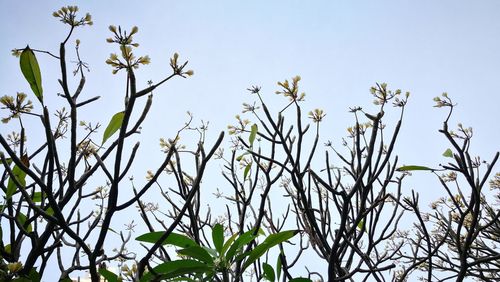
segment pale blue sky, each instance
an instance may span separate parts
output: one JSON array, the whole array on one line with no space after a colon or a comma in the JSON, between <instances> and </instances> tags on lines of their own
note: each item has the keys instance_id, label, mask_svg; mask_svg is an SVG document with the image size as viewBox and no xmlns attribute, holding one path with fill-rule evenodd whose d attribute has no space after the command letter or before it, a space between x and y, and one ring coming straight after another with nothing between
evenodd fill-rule
<instances>
[{"instance_id":1,"label":"pale blue sky","mask_svg":"<svg viewBox=\"0 0 500 282\"><path fill-rule=\"evenodd\" d=\"M195 76L187 80L177 80L157 92L151 120L168 119L168 125L175 127L177 117L182 116L185 110L190 110L199 118L211 121L213 134L222 129L240 108L242 102L251 100L244 89L255 84L263 86L263 92L273 96L277 81L299 74L303 77L302 88L308 94L306 108L322 107L328 114L326 122L333 130L330 138L334 138L349 124L347 106L371 104L368 88L376 82L387 82L390 87L409 90L412 94L403 135L415 138L423 134L432 139L443 116L443 112L432 108L432 98L446 90L458 105L455 117L467 125L473 126L477 133L476 143L480 149L492 148L488 152L497 150L490 140L498 140L497 109L499 103L497 82L500 74L500 2L494 1L285 1L149 1L139 5L121 1L85 1L79 2L57 1L45 2L35 1L13 2L2 2L0 34L3 42L0 52L4 54L0 71L1 94L10 94L20 90L27 91L18 70L16 58L7 56L11 49L29 44L34 48L57 50L57 42L61 40L63 27L50 13L65 4L78 4L83 12L91 12L95 26L77 30L75 38L82 39L81 54L93 70L88 75L87 96L99 95L110 110L120 110L121 104L115 101L123 84L121 75L113 76L104 61L116 48L103 40L109 36L108 25L139 26L140 30L136 40L142 44L136 53L150 55L152 64L138 72L139 81L143 83L150 79L157 81L168 72L168 58L174 51L190 61L190 65L195 71ZM47 87L58 85L45 74ZM42 71L52 65L42 64Z\"/></svg>"},{"instance_id":2,"label":"pale blue sky","mask_svg":"<svg viewBox=\"0 0 500 282\"><path fill-rule=\"evenodd\" d=\"M81 12L91 12L95 26L78 29L74 38L81 38L81 55L90 65L84 97L103 96L100 101L81 114L82 119L105 122L122 107L123 73L113 76L109 67L104 62L111 52L116 52L116 46L105 43L110 23L129 29L136 24L140 28L136 39L141 45L135 53L139 55L148 54L152 60L151 65L141 68L137 73L139 83L144 86L148 80L158 81L169 72L168 59L175 51L189 61L196 74L187 80L177 79L156 91L152 112L140 138L146 155L157 155L158 137L172 137L185 120L185 110L195 113L195 119L210 120L209 145L241 109L241 103L253 101L245 89L252 85L261 85L263 93L275 102L276 82L298 74L302 76L302 88L307 94L304 109L323 108L327 114L322 130L324 141L330 139L338 142L352 121L347 107L359 105L372 110L369 88L376 82L387 82L390 87L412 92L397 152L402 163L434 166L443 161L441 154L448 146L438 132L446 112L433 108L432 98L446 91L458 105L451 124L461 122L475 130L472 150L488 161L499 148L499 141L500 21L500 1L217 1L3 1L0 5L0 39L0 95L12 95L17 91L31 92L20 72L17 59L10 55L10 50L30 44L32 48L52 50L57 53L58 45L65 35L66 28L50 15L63 5L78 5ZM54 97L57 89L55 62L46 56L38 55L42 71L46 103L60 104L60 99ZM426 176L422 176L423 182L410 181L412 189L427 185ZM0 133L5 134L8 128L1 124ZM223 180L219 178L217 186L223 186Z\"/></svg>"}]
</instances>

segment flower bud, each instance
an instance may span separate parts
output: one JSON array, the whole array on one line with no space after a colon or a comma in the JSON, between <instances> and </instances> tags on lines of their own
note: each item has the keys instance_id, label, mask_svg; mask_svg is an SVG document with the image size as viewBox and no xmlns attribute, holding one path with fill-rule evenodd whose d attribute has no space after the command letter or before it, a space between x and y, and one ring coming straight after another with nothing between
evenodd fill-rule
<instances>
[{"instance_id":1,"label":"flower bud","mask_svg":"<svg viewBox=\"0 0 500 282\"><path fill-rule=\"evenodd\" d=\"M20 262L16 262L14 263L9 263L7 266L10 273L15 273L21 270L22 268L22 263Z\"/></svg>"},{"instance_id":2,"label":"flower bud","mask_svg":"<svg viewBox=\"0 0 500 282\"><path fill-rule=\"evenodd\" d=\"M131 31L130 34L131 35L132 35L138 32L138 27L136 26L134 26Z\"/></svg>"}]
</instances>

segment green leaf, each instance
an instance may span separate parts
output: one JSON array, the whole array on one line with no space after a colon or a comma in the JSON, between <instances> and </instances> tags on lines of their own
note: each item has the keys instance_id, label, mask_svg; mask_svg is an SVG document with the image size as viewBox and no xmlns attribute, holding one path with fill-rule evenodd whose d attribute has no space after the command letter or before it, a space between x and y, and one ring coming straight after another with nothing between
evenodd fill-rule
<instances>
[{"instance_id":1,"label":"green leaf","mask_svg":"<svg viewBox=\"0 0 500 282\"><path fill-rule=\"evenodd\" d=\"M32 227L30 223L28 226L25 226L25 224L27 220L26 216L24 214L20 213L19 213L17 217L18 220L21 225L25 228L28 233L32 232Z\"/></svg>"},{"instance_id":2,"label":"green leaf","mask_svg":"<svg viewBox=\"0 0 500 282\"><path fill-rule=\"evenodd\" d=\"M249 155L250 153L250 151L247 151L245 152L239 156L237 157L236 158L236 159L238 162L242 160L243 159L245 155Z\"/></svg>"},{"instance_id":3,"label":"green leaf","mask_svg":"<svg viewBox=\"0 0 500 282\"><path fill-rule=\"evenodd\" d=\"M12 171L15 177L20 184L24 187L26 184L25 180L26 174L21 168L16 165L15 165ZM17 186L12 178L13 177L10 177L8 183L6 195L7 199L10 199L12 196L17 190Z\"/></svg>"},{"instance_id":4,"label":"green leaf","mask_svg":"<svg viewBox=\"0 0 500 282\"><path fill-rule=\"evenodd\" d=\"M215 258L216 257L218 256L218 252L214 249L208 247L202 246L202 248L206 250L211 256Z\"/></svg>"},{"instance_id":5,"label":"green leaf","mask_svg":"<svg viewBox=\"0 0 500 282\"><path fill-rule=\"evenodd\" d=\"M278 244L288 240L297 234L300 230L289 230L269 235L264 241L264 242L257 246L252 250L244 264L242 269L244 270L253 263L259 258L263 255L271 248Z\"/></svg>"},{"instance_id":6,"label":"green leaf","mask_svg":"<svg viewBox=\"0 0 500 282\"><path fill-rule=\"evenodd\" d=\"M448 148L442 155L445 157L453 158L453 154L452 150Z\"/></svg>"},{"instance_id":7,"label":"green leaf","mask_svg":"<svg viewBox=\"0 0 500 282\"><path fill-rule=\"evenodd\" d=\"M53 216L54 214L54 210L50 207L49 207L45 209L45 211L48 215Z\"/></svg>"},{"instance_id":8,"label":"green leaf","mask_svg":"<svg viewBox=\"0 0 500 282\"><path fill-rule=\"evenodd\" d=\"M300 278L294 278L288 281L291 282L312 282L312 280L311 279L299 277Z\"/></svg>"},{"instance_id":9,"label":"green leaf","mask_svg":"<svg viewBox=\"0 0 500 282\"><path fill-rule=\"evenodd\" d=\"M32 201L35 202L41 202L42 200L42 192L35 192L32 197Z\"/></svg>"},{"instance_id":10,"label":"green leaf","mask_svg":"<svg viewBox=\"0 0 500 282\"><path fill-rule=\"evenodd\" d=\"M246 179L251 168L251 163L248 163L245 168L244 171L244 180Z\"/></svg>"},{"instance_id":11,"label":"green leaf","mask_svg":"<svg viewBox=\"0 0 500 282\"><path fill-rule=\"evenodd\" d=\"M103 135L103 139L102 144L104 144L109 137L110 137L121 127L123 120L125 112L121 111L123 112L119 112L114 115L106 128Z\"/></svg>"},{"instance_id":12,"label":"green leaf","mask_svg":"<svg viewBox=\"0 0 500 282\"><path fill-rule=\"evenodd\" d=\"M177 251L179 254L188 256L194 259L196 259L203 262L207 264L213 264L213 259L212 257L207 250L202 247L198 246L193 246Z\"/></svg>"},{"instance_id":13,"label":"green leaf","mask_svg":"<svg viewBox=\"0 0 500 282\"><path fill-rule=\"evenodd\" d=\"M211 268L205 264L201 262L194 260L184 259L186 260L179 260L166 262L159 265L153 268L153 272L160 274L162 279L175 278L182 275L188 274L199 273L203 273L207 272L211 270ZM152 273L148 272L141 278L140 282L147 282L152 281L153 277L154 277Z\"/></svg>"},{"instance_id":14,"label":"green leaf","mask_svg":"<svg viewBox=\"0 0 500 282\"><path fill-rule=\"evenodd\" d=\"M102 269L99 269L99 273L109 282L118 282L118 276L114 273L104 268L100 268Z\"/></svg>"},{"instance_id":15,"label":"green leaf","mask_svg":"<svg viewBox=\"0 0 500 282\"><path fill-rule=\"evenodd\" d=\"M221 256L224 256L226 252L229 248L235 239L236 239L238 235L239 234L235 233L225 242L220 252L219 252Z\"/></svg>"},{"instance_id":16,"label":"green leaf","mask_svg":"<svg viewBox=\"0 0 500 282\"><path fill-rule=\"evenodd\" d=\"M28 274L14 279L13 280L9 280L7 281L18 282L40 282L41 278L39 273L36 270L36 268L31 268Z\"/></svg>"},{"instance_id":17,"label":"green leaf","mask_svg":"<svg viewBox=\"0 0 500 282\"><path fill-rule=\"evenodd\" d=\"M434 171L434 169L428 167L415 165L411 165L407 166L403 166L398 168L397 171Z\"/></svg>"},{"instance_id":18,"label":"green leaf","mask_svg":"<svg viewBox=\"0 0 500 282\"><path fill-rule=\"evenodd\" d=\"M43 92L41 79L41 75L38 63L35 55L28 45L22 52L20 56L20 64L21 70L25 78L30 85L32 90L38 99L39 101L43 103Z\"/></svg>"},{"instance_id":19,"label":"green leaf","mask_svg":"<svg viewBox=\"0 0 500 282\"><path fill-rule=\"evenodd\" d=\"M263 263L262 268L263 266L264 275L263 275L266 280L274 282L275 280L275 274L274 270L271 265L267 264L268 263Z\"/></svg>"},{"instance_id":20,"label":"green leaf","mask_svg":"<svg viewBox=\"0 0 500 282\"><path fill-rule=\"evenodd\" d=\"M18 166L16 164L12 170L13 175L14 174L16 180L24 187L26 184L25 177L26 179L26 173ZM10 177L8 182L6 196L7 199L10 199L12 196L17 190L17 186L12 178L13 177ZM28 167L29 165L29 159L27 155L26 154L21 157L21 159L22 163L26 166Z\"/></svg>"},{"instance_id":21,"label":"green leaf","mask_svg":"<svg viewBox=\"0 0 500 282\"><path fill-rule=\"evenodd\" d=\"M277 260L276 269L277 279L279 280L281 275L282 265L281 257L282 253L279 254L281 255L279 255Z\"/></svg>"},{"instance_id":22,"label":"green leaf","mask_svg":"<svg viewBox=\"0 0 500 282\"><path fill-rule=\"evenodd\" d=\"M212 229L212 239L216 250L221 254L224 242L224 227L220 224L215 224Z\"/></svg>"},{"instance_id":23,"label":"green leaf","mask_svg":"<svg viewBox=\"0 0 500 282\"><path fill-rule=\"evenodd\" d=\"M258 127L257 124L253 124L251 127L251 131L249 137L249 142L251 147L252 147L256 137L258 131Z\"/></svg>"},{"instance_id":24,"label":"green leaf","mask_svg":"<svg viewBox=\"0 0 500 282\"><path fill-rule=\"evenodd\" d=\"M364 220L362 220L358 223L357 227L360 231L364 231L363 230L366 232L368 231L365 230L364 230L365 224Z\"/></svg>"},{"instance_id":25,"label":"green leaf","mask_svg":"<svg viewBox=\"0 0 500 282\"><path fill-rule=\"evenodd\" d=\"M33 267L29 272L28 277L31 282L40 282L41 278L39 273L37 271L35 267Z\"/></svg>"},{"instance_id":26,"label":"green leaf","mask_svg":"<svg viewBox=\"0 0 500 282\"><path fill-rule=\"evenodd\" d=\"M16 278L10 281L15 282L34 282L29 278L23 277L20 277Z\"/></svg>"},{"instance_id":27,"label":"green leaf","mask_svg":"<svg viewBox=\"0 0 500 282\"><path fill-rule=\"evenodd\" d=\"M257 236L253 234L254 230L249 230L238 237L231 246L227 252L226 257L227 257L227 261L231 261L235 254L241 250L243 246L247 245L250 242L256 238Z\"/></svg>"},{"instance_id":28,"label":"green leaf","mask_svg":"<svg viewBox=\"0 0 500 282\"><path fill-rule=\"evenodd\" d=\"M239 254L235 257L235 261L240 261L247 257L250 253L252 251L246 251L244 252Z\"/></svg>"},{"instance_id":29,"label":"green leaf","mask_svg":"<svg viewBox=\"0 0 500 282\"><path fill-rule=\"evenodd\" d=\"M162 243L162 245L166 245L168 244L177 246L183 248L187 248L193 246L199 246L197 243L188 237L184 235L175 233L171 233ZM153 232L144 234L136 238L137 241L139 241L151 243L156 243L161 237L165 232L163 231L159 231L157 232Z\"/></svg>"},{"instance_id":30,"label":"green leaf","mask_svg":"<svg viewBox=\"0 0 500 282\"><path fill-rule=\"evenodd\" d=\"M180 277L182 278L178 278L170 279L169 282L179 281L190 282L199 282L199 280L197 280L185 277Z\"/></svg>"}]
</instances>

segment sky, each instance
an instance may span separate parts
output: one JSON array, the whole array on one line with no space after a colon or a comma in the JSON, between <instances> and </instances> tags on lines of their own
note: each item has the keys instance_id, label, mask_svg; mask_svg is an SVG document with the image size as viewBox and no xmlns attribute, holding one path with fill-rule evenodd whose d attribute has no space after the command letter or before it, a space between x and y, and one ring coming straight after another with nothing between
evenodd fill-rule
<instances>
[{"instance_id":1,"label":"sky","mask_svg":"<svg viewBox=\"0 0 500 282\"><path fill-rule=\"evenodd\" d=\"M274 103L282 102L275 97L276 82L298 75L302 76L301 89L307 93L304 109L322 108L327 114L322 127L322 141L331 140L339 142L353 122L347 108L358 105L375 111L368 88L379 82L386 82L390 88L411 92L397 150L401 163L434 166L444 161L441 155L447 148L446 140L438 133L447 111L434 108L432 98L446 91L457 105L450 123L453 127L459 122L474 128L472 152L489 161L499 149L500 129L498 125L500 62L500 2L494 1L231 1L147 1L141 2L109 1L2 1L0 5L0 95L12 95L19 91L31 93L18 67L18 59L10 55L11 49L27 46L57 52L59 42L65 37L67 28L50 15L63 5L78 5L82 13L90 12L95 25L78 29L73 38L81 39L80 56L90 65L84 97L102 96L100 100L81 114L82 119L104 123L123 107L124 73L114 75L104 62L117 47L104 41L110 34L108 25L120 25L129 30L134 26L140 27L136 39L141 45L135 52L139 55L149 55L152 63L136 71L139 85L145 86L148 80L159 81L169 73L168 59L177 51L182 59L186 59L196 75L186 79L175 79L155 92L153 106L140 138L143 148L151 148L138 165L151 168L162 159L158 149L158 138L173 136L186 120L186 110L192 112L196 120L210 121L207 144L211 144L241 110L241 103L254 101L245 89L253 85L260 85L264 96ZM54 94L59 91L56 79L52 75L57 73L56 62L45 56L37 55L42 71L46 102L55 110L63 101ZM432 176L420 175L409 180L409 188L419 190L429 201L436 195L424 191L437 184ZM10 126L0 125L1 135L10 132ZM227 137L223 146L228 147L230 141Z\"/></svg>"}]
</instances>

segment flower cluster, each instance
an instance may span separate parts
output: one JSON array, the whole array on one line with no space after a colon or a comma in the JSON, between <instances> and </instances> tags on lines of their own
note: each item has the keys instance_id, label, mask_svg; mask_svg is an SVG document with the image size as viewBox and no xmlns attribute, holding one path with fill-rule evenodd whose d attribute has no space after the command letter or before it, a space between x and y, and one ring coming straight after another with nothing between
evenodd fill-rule
<instances>
[{"instance_id":1,"label":"flower cluster","mask_svg":"<svg viewBox=\"0 0 500 282\"><path fill-rule=\"evenodd\" d=\"M193 72L195 71L191 70L184 71L185 66L188 64L188 61L184 62L183 64L179 64L178 61L179 56L178 53L174 53L173 57L170 60L170 65L175 74L183 77L187 76L191 76L195 73Z\"/></svg>"},{"instance_id":2,"label":"flower cluster","mask_svg":"<svg viewBox=\"0 0 500 282\"><path fill-rule=\"evenodd\" d=\"M283 82L278 82L277 84L282 87L282 90L279 90L274 93L279 94L281 94L288 98L292 101L303 101L305 97L305 93L303 92L299 94L298 82L302 79L298 75L292 78L292 83L290 83L287 79Z\"/></svg>"},{"instance_id":3,"label":"flower cluster","mask_svg":"<svg viewBox=\"0 0 500 282\"><path fill-rule=\"evenodd\" d=\"M378 84L377 82L376 86L370 87L370 93L375 97L374 104L377 105L383 105L394 98L393 105L397 107L402 107L406 105L408 98L410 94L409 92L405 92L405 98L399 98L402 92L399 88L394 91L387 89L387 84L385 83Z\"/></svg>"},{"instance_id":4,"label":"flower cluster","mask_svg":"<svg viewBox=\"0 0 500 282\"><path fill-rule=\"evenodd\" d=\"M150 63L150 59L147 55L136 58L132 51L132 47L138 47L140 44L133 42L133 35L138 32L138 28L135 25L130 32L122 31L121 26L117 27L112 25L108 29L114 34L114 38L109 38L105 40L109 43L116 43L120 45L121 57L114 53L110 54L110 57L105 62L114 68L112 72L115 75L119 70L124 69L132 68L137 69L141 65L146 65Z\"/></svg>"},{"instance_id":5,"label":"flower cluster","mask_svg":"<svg viewBox=\"0 0 500 282\"><path fill-rule=\"evenodd\" d=\"M314 123L318 123L322 121L322 120L326 115L323 110L319 109L314 109L316 110L311 111L307 114L310 116L308 117L312 119Z\"/></svg>"},{"instance_id":6,"label":"flower cluster","mask_svg":"<svg viewBox=\"0 0 500 282\"><path fill-rule=\"evenodd\" d=\"M123 264L120 269L121 270L121 274L125 277L129 279L133 279L134 276L135 278L137 271L137 266L135 263L130 267L129 268L127 264Z\"/></svg>"},{"instance_id":7,"label":"flower cluster","mask_svg":"<svg viewBox=\"0 0 500 282\"><path fill-rule=\"evenodd\" d=\"M78 6L67 6L63 7L57 11L53 12L53 16L57 18L60 18L60 21L73 27L88 25L92 25L93 23L91 15L88 12L84 17L77 19Z\"/></svg>"},{"instance_id":8,"label":"flower cluster","mask_svg":"<svg viewBox=\"0 0 500 282\"><path fill-rule=\"evenodd\" d=\"M7 96L7 95L0 97L0 102L3 106L2 109L7 109L10 111L10 115L6 118L2 118L2 123L7 123L13 118L17 118L23 113L30 113L33 108L32 102L29 100L26 101L27 94L20 92L18 92L15 98L11 96Z\"/></svg>"},{"instance_id":9,"label":"flower cluster","mask_svg":"<svg viewBox=\"0 0 500 282\"><path fill-rule=\"evenodd\" d=\"M238 125L234 126L232 125L228 125L228 131L230 135L233 135L239 133L245 132L246 126L251 123L250 122L248 119L242 119L240 115L236 115L235 117L238 122Z\"/></svg>"},{"instance_id":10,"label":"flower cluster","mask_svg":"<svg viewBox=\"0 0 500 282\"><path fill-rule=\"evenodd\" d=\"M81 142L80 142L77 147L77 152L78 154L83 156L86 159L90 158L97 150L96 146L93 144L91 140L85 140Z\"/></svg>"},{"instance_id":11,"label":"flower cluster","mask_svg":"<svg viewBox=\"0 0 500 282\"><path fill-rule=\"evenodd\" d=\"M359 133L359 135L363 135L366 133L367 129L371 128L373 125L369 122L366 123L358 124L351 127L348 127L347 130L349 134L348 138L353 138L357 136Z\"/></svg>"},{"instance_id":12,"label":"flower cluster","mask_svg":"<svg viewBox=\"0 0 500 282\"><path fill-rule=\"evenodd\" d=\"M433 101L437 102L435 103L437 104L433 106L438 108L445 107L453 107L453 104L451 103L451 99L449 98L447 93L445 92L443 93L442 94L440 98L439 96L434 98L433 97Z\"/></svg>"},{"instance_id":13,"label":"flower cluster","mask_svg":"<svg viewBox=\"0 0 500 282\"><path fill-rule=\"evenodd\" d=\"M167 153L172 149L170 148L175 147L176 150L181 150L186 148L186 146L179 143L180 137L178 134L174 139L168 138L166 141L164 138L160 138L160 142L159 142L161 150L165 153Z\"/></svg>"},{"instance_id":14,"label":"flower cluster","mask_svg":"<svg viewBox=\"0 0 500 282\"><path fill-rule=\"evenodd\" d=\"M462 123L458 123L458 127L457 131L451 131L449 132L452 137L459 139L467 140L472 138L473 134L473 128L471 127L464 127Z\"/></svg>"},{"instance_id":15,"label":"flower cluster","mask_svg":"<svg viewBox=\"0 0 500 282\"><path fill-rule=\"evenodd\" d=\"M452 171L453 172L450 172L446 174L441 175L441 179L445 182L451 182L456 181L457 177L457 173Z\"/></svg>"},{"instance_id":16,"label":"flower cluster","mask_svg":"<svg viewBox=\"0 0 500 282\"><path fill-rule=\"evenodd\" d=\"M252 94L258 94L260 92L261 88L260 86L253 86L249 88L246 89Z\"/></svg>"},{"instance_id":17,"label":"flower cluster","mask_svg":"<svg viewBox=\"0 0 500 282\"><path fill-rule=\"evenodd\" d=\"M254 112L260 108L258 105L257 107L255 101L253 104L245 103L242 104L243 106L242 114L243 113L249 112L256 113Z\"/></svg>"},{"instance_id":18,"label":"flower cluster","mask_svg":"<svg viewBox=\"0 0 500 282\"><path fill-rule=\"evenodd\" d=\"M500 189L500 172L499 172L495 174L494 178L489 181L490 188L493 189Z\"/></svg>"}]
</instances>

